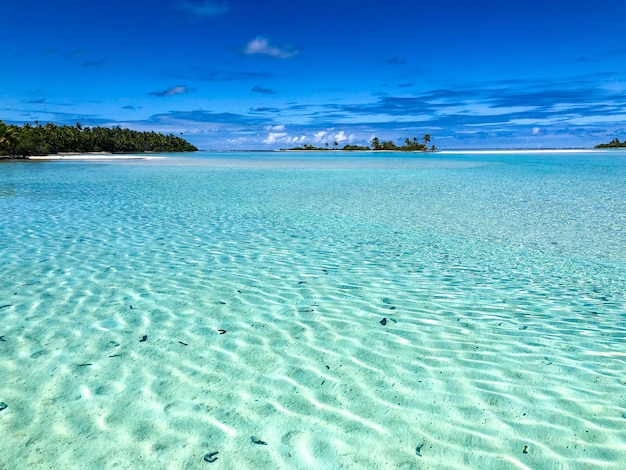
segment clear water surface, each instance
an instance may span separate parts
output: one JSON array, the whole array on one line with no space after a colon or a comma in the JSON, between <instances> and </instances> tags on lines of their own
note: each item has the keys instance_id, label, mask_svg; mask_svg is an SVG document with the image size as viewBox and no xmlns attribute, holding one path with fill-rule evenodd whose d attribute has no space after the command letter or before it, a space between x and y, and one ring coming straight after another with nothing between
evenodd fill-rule
<instances>
[{"instance_id":1,"label":"clear water surface","mask_svg":"<svg viewBox=\"0 0 626 470\"><path fill-rule=\"evenodd\" d=\"M269 469L624 468L626 456L626 152L444 154L329 154L253 153L175 155L153 160L102 162L0 162L0 403L0 468L265 468Z\"/></svg>"}]
</instances>

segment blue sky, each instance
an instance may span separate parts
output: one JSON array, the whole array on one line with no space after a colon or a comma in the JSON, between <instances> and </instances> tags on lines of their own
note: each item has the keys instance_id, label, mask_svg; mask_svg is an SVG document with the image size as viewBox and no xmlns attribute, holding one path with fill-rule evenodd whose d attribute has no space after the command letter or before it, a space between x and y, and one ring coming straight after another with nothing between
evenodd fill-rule
<instances>
[{"instance_id":1,"label":"blue sky","mask_svg":"<svg viewBox=\"0 0 626 470\"><path fill-rule=\"evenodd\" d=\"M388 141L429 134L438 148L525 148L586 147L626 136L626 0L200 0L54 0L35 0L3 3L2 24L4 44L0 80L0 119L8 123L30 122L114 126L179 133L202 149L265 149L286 148L301 144L368 144L373 135Z\"/></svg>"}]
</instances>

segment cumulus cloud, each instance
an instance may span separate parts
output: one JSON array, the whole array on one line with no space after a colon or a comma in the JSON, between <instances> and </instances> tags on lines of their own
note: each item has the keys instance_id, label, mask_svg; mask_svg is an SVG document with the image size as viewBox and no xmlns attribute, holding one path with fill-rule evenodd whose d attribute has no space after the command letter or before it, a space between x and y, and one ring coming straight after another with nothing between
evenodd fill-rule
<instances>
[{"instance_id":1,"label":"cumulus cloud","mask_svg":"<svg viewBox=\"0 0 626 470\"><path fill-rule=\"evenodd\" d=\"M326 131L317 131L313 133L313 140L315 143L336 142L340 143L345 142L353 142L356 136L353 134L346 135L345 131L341 131L335 132L331 129Z\"/></svg>"},{"instance_id":2,"label":"cumulus cloud","mask_svg":"<svg viewBox=\"0 0 626 470\"><path fill-rule=\"evenodd\" d=\"M328 135L328 132L326 131L318 131L313 134L315 142L319 143L320 142Z\"/></svg>"},{"instance_id":3,"label":"cumulus cloud","mask_svg":"<svg viewBox=\"0 0 626 470\"><path fill-rule=\"evenodd\" d=\"M263 128L269 132L267 136L263 141L263 143L268 145L281 144L298 144L303 142L307 140L306 136L303 135L299 136L290 135L285 129L285 125L268 125Z\"/></svg>"},{"instance_id":4,"label":"cumulus cloud","mask_svg":"<svg viewBox=\"0 0 626 470\"><path fill-rule=\"evenodd\" d=\"M263 140L263 143L270 145L278 143L286 143L290 141L286 132L270 132L267 137Z\"/></svg>"},{"instance_id":5,"label":"cumulus cloud","mask_svg":"<svg viewBox=\"0 0 626 470\"><path fill-rule=\"evenodd\" d=\"M193 90L184 85L177 85L163 90L155 91L149 93L150 95L158 97L168 97L180 94L186 94Z\"/></svg>"},{"instance_id":6,"label":"cumulus cloud","mask_svg":"<svg viewBox=\"0 0 626 470\"><path fill-rule=\"evenodd\" d=\"M259 54L284 59L294 57L299 52L296 50L291 50L288 48L280 48L270 45L268 39L259 36L248 42L243 52L249 55Z\"/></svg>"},{"instance_id":7,"label":"cumulus cloud","mask_svg":"<svg viewBox=\"0 0 626 470\"><path fill-rule=\"evenodd\" d=\"M188 0L184 0L180 2L180 7L188 12L201 17L218 16L224 14L229 9L226 3L213 0L204 0L200 1Z\"/></svg>"}]
</instances>

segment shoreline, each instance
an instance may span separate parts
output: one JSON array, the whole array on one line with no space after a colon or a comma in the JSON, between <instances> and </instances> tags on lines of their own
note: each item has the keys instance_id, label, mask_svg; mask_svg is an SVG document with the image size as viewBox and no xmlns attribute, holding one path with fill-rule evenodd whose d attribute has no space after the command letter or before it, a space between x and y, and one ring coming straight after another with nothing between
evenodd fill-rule
<instances>
[{"instance_id":1,"label":"shoreline","mask_svg":"<svg viewBox=\"0 0 626 470\"><path fill-rule=\"evenodd\" d=\"M25 158L25 160L44 161L63 161L67 160L74 161L89 161L98 160L102 161L115 160L141 160L164 159L164 156L151 156L135 154L114 154L102 152L96 153L71 153L67 153L46 155L44 156L30 156Z\"/></svg>"}]
</instances>

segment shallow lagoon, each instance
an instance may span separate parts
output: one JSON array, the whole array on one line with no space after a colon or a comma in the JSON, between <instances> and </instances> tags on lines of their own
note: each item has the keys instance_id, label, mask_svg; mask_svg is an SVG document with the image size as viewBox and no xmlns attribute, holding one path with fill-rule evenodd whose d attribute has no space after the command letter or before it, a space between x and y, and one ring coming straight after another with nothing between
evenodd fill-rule
<instances>
[{"instance_id":1,"label":"shallow lagoon","mask_svg":"<svg viewBox=\"0 0 626 470\"><path fill-rule=\"evenodd\" d=\"M4 266L0 294L0 401L8 406L0 412L0 468L351 468L619 468L626 459L626 152L412 154L268 153L198 154L143 161L87 162L9 162L0 164L0 255ZM204 462L203 455L218 451L216 462ZM254 444L252 435L268 444Z\"/></svg>"}]
</instances>

